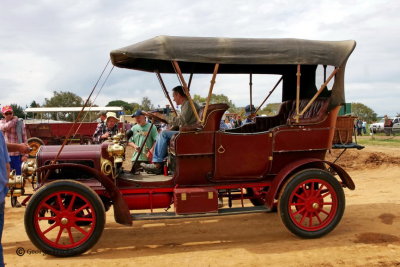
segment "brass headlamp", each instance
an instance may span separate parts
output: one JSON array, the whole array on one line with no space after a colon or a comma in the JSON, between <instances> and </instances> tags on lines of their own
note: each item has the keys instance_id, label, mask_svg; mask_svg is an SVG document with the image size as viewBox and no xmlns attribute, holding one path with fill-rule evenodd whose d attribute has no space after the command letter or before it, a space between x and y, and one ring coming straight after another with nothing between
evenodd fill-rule
<instances>
[{"instance_id":1,"label":"brass headlamp","mask_svg":"<svg viewBox=\"0 0 400 267\"><path fill-rule=\"evenodd\" d=\"M7 186L9 190L7 194L7 196L22 196L24 193L24 177L21 175L17 175L15 174L15 170L14 170L10 173L8 181Z\"/></svg>"},{"instance_id":2,"label":"brass headlamp","mask_svg":"<svg viewBox=\"0 0 400 267\"><path fill-rule=\"evenodd\" d=\"M107 149L107 151L110 157L114 157L114 163L122 163L124 158L125 150L124 146L121 145L117 143L113 143L115 144L110 144Z\"/></svg>"}]
</instances>

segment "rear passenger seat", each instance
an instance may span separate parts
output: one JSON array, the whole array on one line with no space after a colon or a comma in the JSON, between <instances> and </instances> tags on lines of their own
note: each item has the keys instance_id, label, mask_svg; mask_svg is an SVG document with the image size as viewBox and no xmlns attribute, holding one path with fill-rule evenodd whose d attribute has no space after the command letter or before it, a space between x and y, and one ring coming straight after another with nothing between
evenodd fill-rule
<instances>
[{"instance_id":1,"label":"rear passenger seat","mask_svg":"<svg viewBox=\"0 0 400 267\"><path fill-rule=\"evenodd\" d=\"M227 130L224 132L250 133L266 131L274 127L281 125L294 125L298 124L301 125L312 124L317 123L323 120L327 115L329 100L328 98L317 98L312 104L306 112L299 118L299 122L297 124L294 118L296 111L296 100L289 100L282 103L279 110L278 114L274 116L262 117L260 116L256 117L255 122L244 125L240 127L233 129ZM301 112L308 103L309 103L310 99L301 99L300 102L299 109Z\"/></svg>"}]
</instances>

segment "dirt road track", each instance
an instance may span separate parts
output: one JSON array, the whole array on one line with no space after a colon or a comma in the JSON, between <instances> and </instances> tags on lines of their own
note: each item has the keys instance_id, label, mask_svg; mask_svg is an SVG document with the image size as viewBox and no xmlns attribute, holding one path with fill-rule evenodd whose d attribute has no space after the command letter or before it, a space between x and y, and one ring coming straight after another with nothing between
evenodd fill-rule
<instances>
[{"instance_id":1,"label":"dirt road track","mask_svg":"<svg viewBox=\"0 0 400 267\"><path fill-rule=\"evenodd\" d=\"M330 266L400 266L400 164L400 151L383 147L348 153L339 163L346 166L357 186L355 191L345 190L347 203L344 216L338 227L330 234L322 238L310 240L300 239L292 235L284 228L277 213L256 214L190 219L134 222L134 227L119 226L114 221L112 212L108 212L106 228L101 239L92 250L78 257L68 258L59 258L35 253L36 249L31 243L25 233L23 222L24 208L14 209L7 204L3 239L4 255L7 266L156 266ZM17 256L16 251L19 247L25 250L24 256Z\"/></svg>"}]
</instances>

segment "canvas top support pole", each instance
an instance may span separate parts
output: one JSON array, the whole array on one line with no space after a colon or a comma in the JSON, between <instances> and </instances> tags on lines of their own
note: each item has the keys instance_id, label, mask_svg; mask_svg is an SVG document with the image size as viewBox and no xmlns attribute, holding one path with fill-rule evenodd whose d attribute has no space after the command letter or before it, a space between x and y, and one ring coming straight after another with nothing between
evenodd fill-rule
<instances>
[{"instance_id":1,"label":"canvas top support pole","mask_svg":"<svg viewBox=\"0 0 400 267\"><path fill-rule=\"evenodd\" d=\"M283 76L281 76L281 77L270 92L269 93L268 95L264 100L259 106L256 110L255 113L257 113L266 101L275 90L280 83L283 79Z\"/></svg>"},{"instance_id":2,"label":"canvas top support pole","mask_svg":"<svg viewBox=\"0 0 400 267\"><path fill-rule=\"evenodd\" d=\"M215 83L216 76L218 72L219 64L215 64L214 70L212 78L210 82L210 86L208 95L206 103L206 106L204 108L203 117L201 122L202 122L203 125L205 122L206 115L209 105L210 100L212 95L213 88Z\"/></svg>"},{"instance_id":3,"label":"canvas top support pole","mask_svg":"<svg viewBox=\"0 0 400 267\"><path fill-rule=\"evenodd\" d=\"M177 111L176 111L171 99L165 85L161 76L160 72L158 70L154 73L156 73L158 79L165 96L168 100L172 109L176 116L177 116Z\"/></svg>"}]
</instances>

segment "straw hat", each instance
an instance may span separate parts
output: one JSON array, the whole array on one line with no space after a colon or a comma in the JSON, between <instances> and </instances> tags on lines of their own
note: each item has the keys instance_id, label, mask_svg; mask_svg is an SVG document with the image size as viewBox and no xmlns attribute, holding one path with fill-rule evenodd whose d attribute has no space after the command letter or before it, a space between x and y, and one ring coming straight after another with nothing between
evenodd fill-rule
<instances>
[{"instance_id":1,"label":"straw hat","mask_svg":"<svg viewBox=\"0 0 400 267\"><path fill-rule=\"evenodd\" d=\"M107 112L107 117L106 121L110 120L109 119L109 118L113 118L118 121L118 119L115 112Z\"/></svg>"}]
</instances>

